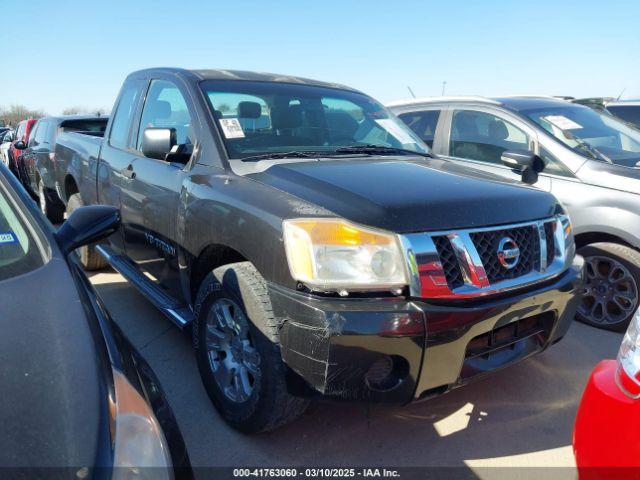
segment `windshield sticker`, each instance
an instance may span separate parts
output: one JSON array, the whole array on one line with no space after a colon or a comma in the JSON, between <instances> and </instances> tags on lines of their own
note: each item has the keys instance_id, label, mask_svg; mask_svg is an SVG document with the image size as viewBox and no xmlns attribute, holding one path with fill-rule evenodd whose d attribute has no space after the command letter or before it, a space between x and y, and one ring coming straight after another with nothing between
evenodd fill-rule
<instances>
[{"instance_id":1,"label":"windshield sticker","mask_svg":"<svg viewBox=\"0 0 640 480\"><path fill-rule=\"evenodd\" d=\"M552 115L550 116L543 117L544 119L561 130L572 130L584 128L581 125L566 117L561 115Z\"/></svg>"},{"instance_id":2,"label":"windshield sticker","mask_svg":"<svg viewBox=\"0 0 640 480\"><path fill-rule=\"evenodd\" d=\"M375 120L376 123L403 144L413 144L417 143L415 139L406 131L401 127L392 119L387 118L385 119L381 119Z\"/></svg>"},{"instance_id":3,"label":"windshield sticker","mask_svg":"<svg viewBox=\"0 0 640 480\"><path fill-rule=\"evenodd\" d=\"M13 244L17 243L17 239L16 235L12 232L0 232L0 245L7 244Z\"/></svg>"},{"instance_id":4,"label":"windshield sticker","mask_svg":"<svg viewBox=\"0 0 640 480\"><path fill-rule=\"evenodd\" d=\"M245 136L244 132L240 123L237 118L223 118L218 120L222 129L225 137L228 139L244 138Z\"/></svg>"}]
</instances>

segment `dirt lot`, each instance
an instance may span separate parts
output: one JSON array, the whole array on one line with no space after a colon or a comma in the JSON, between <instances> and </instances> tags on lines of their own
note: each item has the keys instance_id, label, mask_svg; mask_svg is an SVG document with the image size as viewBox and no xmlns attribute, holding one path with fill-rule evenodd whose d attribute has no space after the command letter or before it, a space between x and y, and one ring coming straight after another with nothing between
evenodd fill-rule
<instances>
[{"instance_id":1,"label":"dirt lot","mask_svg":"<svg viewBox=\"0 0 640 480\"><path fill-rule=\"evenodd\" d=\"M523 467L530 466L563 467L553 471L556 478L576 478L571 447L572 426L578 402L590 371L600 359L616 357L622 334L608 333L575 322L564 340L540 355L482 381L457 390L440 398L402 408L378 405L368 408L364 405L320 403L315 405L297 422L270 434L245 436L227 427L210 404L199 378L189 337L179 331L116 273L101 273L92 276L92 281L103 298L115 320L147 359L162 382L181 428L194 466L381 466L455 466L470 474L481 478L494 477L502 470L484 468L497 466ZM534 478L539 475L526 475L527 469L520 469L520 478Z\"/></svg>"}]
</instances>

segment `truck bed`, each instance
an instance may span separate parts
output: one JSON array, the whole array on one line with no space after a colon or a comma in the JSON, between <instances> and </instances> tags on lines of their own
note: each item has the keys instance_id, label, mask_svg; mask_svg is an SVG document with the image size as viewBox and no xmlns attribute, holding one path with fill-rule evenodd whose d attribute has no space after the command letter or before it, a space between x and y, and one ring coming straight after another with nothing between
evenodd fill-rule
<instances>
[{"instance_id":1,"label":"truck bed","mask_svg":"<svg viewBox=\"0 0 640 480\"><path fill-rule=\"evenodd\" d=\"M56 189L59 193L65 204L74 188L68 185L68 179L72 177L79 180L81 184L75 185L77 191L81 192L83 200L87 203L97 202L97 186L96 182L98 167L98 161L103 139L102 134L95 132L65 132L58 137L55 149L56 162L54 175L45 180L45 187Z\"/></svg>"}]
</instances>

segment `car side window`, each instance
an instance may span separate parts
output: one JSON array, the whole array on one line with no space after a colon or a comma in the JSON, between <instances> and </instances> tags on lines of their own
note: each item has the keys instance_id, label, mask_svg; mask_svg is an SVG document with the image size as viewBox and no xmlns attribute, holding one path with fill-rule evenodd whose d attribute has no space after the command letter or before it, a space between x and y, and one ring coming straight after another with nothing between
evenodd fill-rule
<instances>
[{"instance_id":1,"label":"car side window","mask_svg":"<svg viewBox=\"0 0 640 480\"><path fill-rule=\"evenodd\" d=\"M141 118L136 148L141 152L141 144L145 129L150 127L175 129L177 144L194 144L194 137L191 119L186 102L182 94L176 85L170 82L163 80L153 80L147 94Z\"/></svg>"},{"instance_id":2,"label":"car side window","mask_svg":"<svg viewBox=\"0 0 640 480\"><path fill-rule=\"evenodd\" d=\"M399 118L431 148L433 147L435 132L441 111L439 110L428 110L426 111L405 113L399 115Z\"/></svg>"},{"instance_id":3,"label":"car side window","mask_svg":"<svg viewBox=\"0 0 640 480\"><path fill-rule=\"evenodd\" d=\"M141 91L137 83L132 83L124 86L113 118L109 138L109 144L115 148L124 149L128 148L128 143L131 123L136 111L139 97Z\"/></svg>"},{"instance_id":4,"label":"car side window","mask_svg":"<svg viewBox=\"0 0 640 480\"><path fill-rule=\"evenodd\" d=\"M486 113L468 110L457 110L453 116L451 130L449 152L450 156L481 161L496 164L502 164L501 159L502 153L507 150L529 150L529 140L527 134L512 124L496 116Z\"/></svg>"},{"instance_id":5,"label":"car side window","mask_svg":"<svg viewBox=\"0 0 640 480\"><path fill-rule=\"evenodd\" d=\"M28 140L27 146L30 148L37 146L36 136L37 132L40 127L40 124L36 124L33 128L29 139Z\"/></svg>"}]
</instances>

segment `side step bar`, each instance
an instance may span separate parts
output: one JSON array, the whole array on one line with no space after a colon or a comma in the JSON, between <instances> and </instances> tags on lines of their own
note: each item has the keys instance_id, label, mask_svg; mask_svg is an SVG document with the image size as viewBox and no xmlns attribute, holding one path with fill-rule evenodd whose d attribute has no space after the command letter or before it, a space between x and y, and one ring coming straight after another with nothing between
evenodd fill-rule
<instances>
[{"instance_id":1,"label":"side step bar","mask_svg":"<svg viewBox=\"0 0 640 480\"><path fill-rule=\"evenodd\" d=\"M179 327L182 329L193 321L194 316L189 306L178 302L166 293L143 274L141 270L127 258L114 252L110 247L103 245L97 245L96 249L108 262L111 266L137 288L150 302Z\"/></svg>"}]
</instances>

